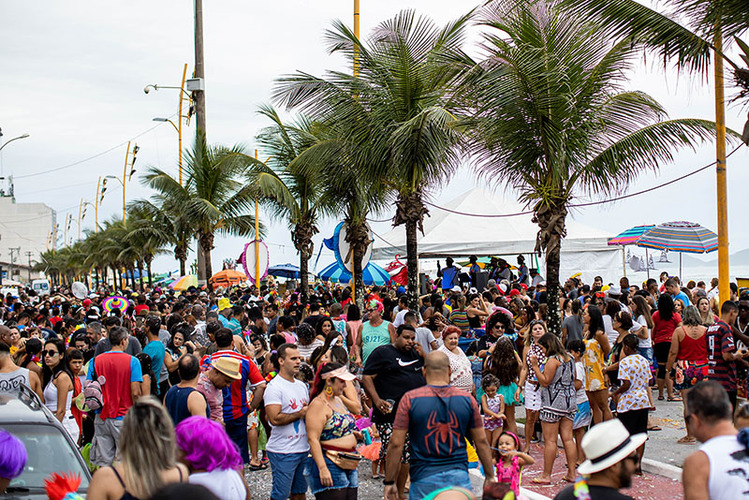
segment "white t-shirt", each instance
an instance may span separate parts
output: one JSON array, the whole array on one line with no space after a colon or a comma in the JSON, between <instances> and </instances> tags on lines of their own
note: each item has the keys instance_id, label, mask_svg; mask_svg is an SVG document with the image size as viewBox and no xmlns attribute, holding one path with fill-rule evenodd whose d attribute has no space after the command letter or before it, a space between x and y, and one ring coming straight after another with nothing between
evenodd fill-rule
<instances>
[{"instance_id":1,"label":"white t-shirt","mask_svg":"<svg viewBox=\"0 0 749 500\"><path fill-rule=\"evenodd\" d=\"M221 500L233 500L245 498L247 494L244 484L237 471L226 469L216 469L210 472L194 473L189 476L189 483L203 485Z\"/></svg>"},{"instance_id":2,"label":"white t-shirt","mask_svg":"<svg viewBox=\"0 0 749 500\"><path fill-rule=\"evenodd\" d=\"M410 311L408 308L398 311L394 318L393 325L396 328L401 325L404 324L404 318L406 314ZM422 324L422 319L420 314L418 313L417 312L418 322Z\"/></svg>"},{"instance_id":3,"label":"white t-shirt","mask_svg":"<svg viewBox=\"0 0 749 500\"><path fill-rule=\"evenodd\" d=\"M647 323L646 318L641 314L633 324L633 328L629 331L636 334L641 329L647 327ZM650 331L648 331L648 335L645 339L638 337L638 348L652 348L652 341Z\"/></svg>"},{"instance_id":4,"label":"white t-shirt","mask_svg":"<svg viewBox=\"0 0 749 500\"><path fill-rule=\"evenodd\" d=\"M436 340L432 332L429 328L419 327L415 329L416 331L416 341L420 343L424 351L425 355L432 351L431 342L435 342Z\"/></svg>"},{"instance_id":5,"label":"white t-shirt","mask_svg":"<svg viewBox=\"0 0 749 500\"><path fill-rule=\"evenodd\" d=\"M576 390L576 404L578 405L588 401L585 389L586 383L586 377L584 363L580 361L575 362L576 376L576 380L580 380L582 383L580 390Z\"/></svg>"},{"instance_id":6,"label":"white t-shirt","mask_svg":"<svg viewBox=\"0 0 749 500\"><path fill-rule=\"evenodd\" d=\"M269 382L264 394L264 405L281 405L281 413L288 414L300 411L303 406L309 404L309 394L306 384L298 380L290 382L279 375ZM272 431L266 447L267 451L286 454L307 452L310 448L308 443L305 423L302 418L289 424L280 426L272 426Z\"/></svg>"}]
</instances>

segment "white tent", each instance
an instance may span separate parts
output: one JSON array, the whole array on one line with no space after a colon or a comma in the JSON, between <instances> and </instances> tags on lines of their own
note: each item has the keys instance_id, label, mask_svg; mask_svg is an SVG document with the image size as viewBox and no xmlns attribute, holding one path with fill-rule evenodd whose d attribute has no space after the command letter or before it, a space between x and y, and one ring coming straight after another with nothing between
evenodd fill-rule
<instances>
[{"instance_id":1,"label":"white tent","mask_svg":"<svg viewBox=\"0 0 749 500\"><path fill-rule=\"evenodd\" d=\"M474 188L443 205L450 212L429 206L430 216L424 220L424 235L418 234L419 259L432 258L479 256L503 256L512 264L518 254L525 254L527 263L534 250L538 225L532 222L532 214L509 217L479 217L461 214L508 214L529 211L516 202L508 200L479 188ZM582 271L585 282L592 282L594 276L600 274L607 280L614 280L621 272L621 249L607 245L607 240L612 236L602 231L578 223L568 216L566 223L567 237L562 241L560 279ZM372 256L373 260L388 260L397 255L406 256L406 241L405 226L402 225L381 236L376 234ZM540 262L540 273L545 276L545 264Z\"/></svg>"}]
</instances>

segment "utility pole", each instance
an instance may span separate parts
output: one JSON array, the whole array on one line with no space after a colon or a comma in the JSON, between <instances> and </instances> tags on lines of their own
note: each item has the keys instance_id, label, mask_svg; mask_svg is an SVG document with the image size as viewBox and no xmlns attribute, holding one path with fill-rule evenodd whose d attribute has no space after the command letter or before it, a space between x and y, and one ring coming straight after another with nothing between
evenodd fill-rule
<instances>
[{"instance_id":1,"label":"utility pole","mask_svg":"<svg viewBox=\"0 0 749 500\"><path fill-rule=\"evenodd\" d=\"M723 58L719 55L722 50L722 38L721 25L716 25L714 43L715 49L714 66L716 129L716 150L717 218L719 277L719 300L721 304L730 300L730 290L728 224L726 154L726 138L724 88L724 77Z\"/></svg>"},{"instance_id":2,"label":"utility pole","mask_svg":"<svg viewBox=\"0 0 749 500\"><path fill-rule=\"evenodd\" d=\"M202 5L202 0L194 0L194 32L195 54L195 65L194 78L204 79L205 74L204 67L203 32ZM196 123L196 136L202 134L207 137L206 128L205 92L201 90L193 91L193 99L195 103ZM205 262L205 255L199 243L197 246L198 268L198 280L207 280L211 277L207 276ZM205 139L207 145L207 138Z\"/></svg>"},{"instance_id":3,"label":"utility pole","mask_svg":"<svg viewBox=\"0 0 749 500\"><path fill-rule=\"evenodd\" d=\"M33 253L30 251L26 251L25 253L28 259L28 280L30 284L31 282L31 257Z\"/></svg>"},{"instance_id":4,"label":"utility pole","mask_svg":"<svg viewBox=\"0 0 749 500\"><path fill-rule=\"evenodd\" d=\"M10 278L12 281L13 277L13 266L15 262L15 258L20 256L20 247L15 247L17 248L10 248ZM15 252L15 257L14 255Z\"/></svg>"},{"instance_id":5,"label":"utility pole","mask_svg":"<svg viewBox=\"0 0 749 500\"><path fill-rule=\"evenodd\" d=\"M202 0L194 0L194 31L195 53L195 78L204 79L204 60L203 37ZM195 107L198 133L206 134L205 99L205 92L202 90L197 90L193 92L193 98L195 102Z\"/></svg>"}]
</instances>

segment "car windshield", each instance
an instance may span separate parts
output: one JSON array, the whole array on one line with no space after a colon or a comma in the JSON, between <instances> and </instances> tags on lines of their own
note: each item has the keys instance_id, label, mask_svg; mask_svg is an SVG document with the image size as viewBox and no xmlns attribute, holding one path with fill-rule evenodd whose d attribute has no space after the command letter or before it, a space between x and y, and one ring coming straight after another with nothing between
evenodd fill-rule
<instances>
[{"instance_id":1,"label":"car windshield","mask_svg":"<svg viewBox=\"0 0 749 500\"><path fill-rule=\"evenodd\" d=\"M87 490L89 480L83 469L80 461L70 443L63 435L64 431L52 425L4 424L0 426L18 438L24 443L28 456L26 465L21 475L10 482L9 491L14 488L29 489L44 488L44 479L49 477L53 473L66 473L79 476L81 481L78 491L82 493Z\"/></svg>"}]
</instances>

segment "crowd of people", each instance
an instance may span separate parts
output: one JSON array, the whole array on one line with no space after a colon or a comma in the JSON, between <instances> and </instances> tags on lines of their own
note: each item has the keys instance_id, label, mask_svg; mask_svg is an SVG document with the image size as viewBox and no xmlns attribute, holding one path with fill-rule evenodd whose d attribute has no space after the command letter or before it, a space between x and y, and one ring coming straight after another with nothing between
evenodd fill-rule
<instances>
[{"instance_id":1,"label":"crowd of people","mask_svg":"<svg viewBox=\"0 0 749 500\"><path fill-rule=\"evenodd\" d=\"M468 281L461 280L450 259L440 273L443 286L421 297L413 310L403 288L397 285L369 287L358 305L348 287L317 282L306 291L280 288L272 282L261 287L175 292L165 287L116 293L104 287L79 300L65 287L41 298L32 292L4 297L0 312L0 392L18 392L21 383L30 387L84 452L94 473L88 499L156 498L164 488L183 482L207 488L206 494L224 500L251 498L245 475L271 467L271 499L303 499L308 491L319 499L357 499L362 460L372 462L372 478L383 476L383 494L386 499L473 498L468 467L479 467L485 478L484 499L520 495L521 469L533 464L532 445L543 440L543 471L525 482L550 485L560 439L567 471L562 480L571 483L557 498L629 498L614 491L629 486L633 474L640 474L647 433L658 429L648 417L656 405L683 400L686 432L680 444L710 441L685 463L685 470L711 463L710 477L684 483L688 499L700 491L731 488L732 482L714 486L713 464L728 464L714 438L731 443L731 453L745 449L731 421L739 396L746 396L749 296L733 288L731 298L719 305L716 280L707 286L666 276L636 286L623 277L616 286L597 276L590 285L571 277L560 290L561 332L547 329L548 297L544 280L519 259L518 276L504 260L498 258L491 279L479 291L473 258ZM524 431L520 433L515 411L525 411Z\"/></svg>"}]
</instances>

